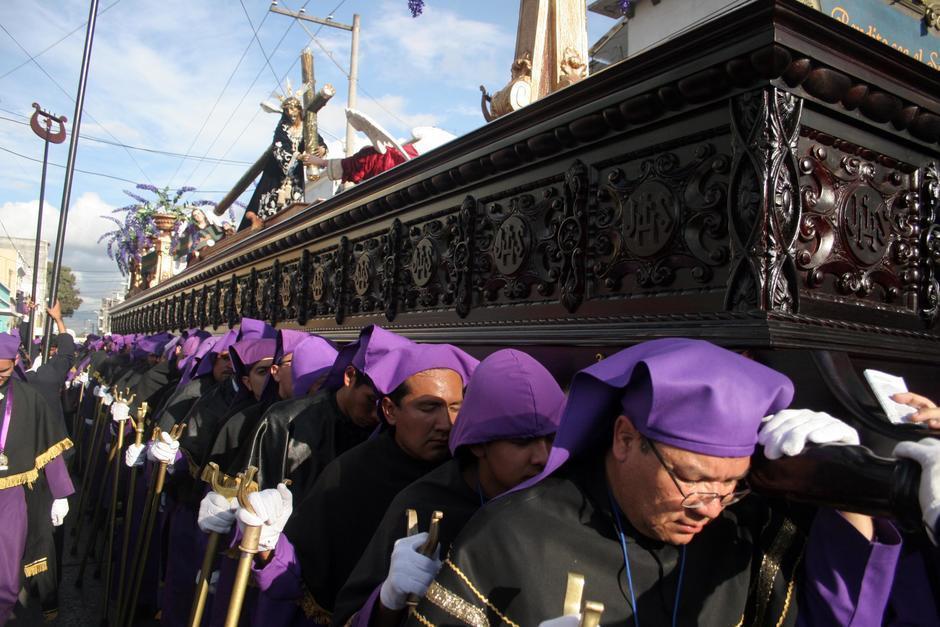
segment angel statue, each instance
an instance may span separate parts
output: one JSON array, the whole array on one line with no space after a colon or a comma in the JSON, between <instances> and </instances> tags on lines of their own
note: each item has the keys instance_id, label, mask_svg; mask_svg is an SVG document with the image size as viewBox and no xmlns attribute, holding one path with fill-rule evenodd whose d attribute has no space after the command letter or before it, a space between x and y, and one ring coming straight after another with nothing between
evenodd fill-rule
<instances>
[{"instance_id":1,"label":"angel statue","mask_svg":"<svg viewBox=\"0 0 940 627\"><path fill-rule=\"evenodd\" d=\"M326 175L332 180L347 183L359 183L411 159L426 153L455 138L453 134L436 127L417 127L412 130L412 137L404 142L400 142L392 137L388 132L366 114L347 107L346 112L347 119L352 127L368 136L372 145L364 148L348 158L340 159L326 159L321 155L310 156L304 160L306 164L323 168Z\"/></svg>"},{"instance_id":2,"label":"angel statue","mask_svg":"<svg viewBox=\"0 0 940 627\"><path fill-rule=\"evenodd\" d=\"M322 158L326 155L326 144L318 134L318 146L314 155L306 154L304 145L302 97L309 86L305 86L294 93L288 81L284 95L276 95L281 105L265 102L261 105L264 110L273 113L281 113L281 117L276 127L267 160L263 168L259 182L249 202L238 230L257 230L263 227L264 222L296 202L304 202L304 170L302 165L314 156Z\"/></svg>"}]
</instances>

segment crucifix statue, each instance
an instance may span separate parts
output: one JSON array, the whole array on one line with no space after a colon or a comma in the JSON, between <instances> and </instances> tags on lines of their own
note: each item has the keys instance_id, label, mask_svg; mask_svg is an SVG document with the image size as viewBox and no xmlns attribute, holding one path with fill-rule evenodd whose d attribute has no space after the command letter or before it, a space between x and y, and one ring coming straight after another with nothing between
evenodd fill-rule
<instances>
[{"instance_id":1,"label":"crucifix statue","mask_svg":"<svg viewBox=\"0 0 940 627\"><path fill-rule=\"evenodd\" d=\"M326 146L317 132L317 112L322 109L336 92L329 83L314 95L313 55L309 49L305 49L301 56L303 72L303 85L295 93L288 82L284 94L277 96L281 104L262 103L262 108L270 112L280 113L281 117L276 127L271 145L214 210L220 216L260 173L261 177L248 205L239 230L257 230L263 227L264 222L293 205L304 204L308 183L319 180L318 172L309 167L305 177L303 165L312 157L326 154Z\"/></svg>"}]
</instances>

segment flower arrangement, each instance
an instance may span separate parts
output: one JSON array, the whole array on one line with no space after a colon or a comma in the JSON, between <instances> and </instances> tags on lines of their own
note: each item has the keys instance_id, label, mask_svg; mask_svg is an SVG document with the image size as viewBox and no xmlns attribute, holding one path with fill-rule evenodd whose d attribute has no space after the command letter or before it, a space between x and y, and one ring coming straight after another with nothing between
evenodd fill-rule
<instances>
[{"instance_id":1,"label":"flower arrangement","mask_svg":"<svg viewBox=\"0 0 940 627\"><path fill-rule=\"evenodd\" d=\"M189 230L199 231L193 220L193 211L199 207L216 205L212 200L182 201L185 195L196 190L192 187L182 187L173 191L166 187L162 189L146 184L138 184L135 189L150 192L156 197L149 199L135 192L124 190L126 194L136 202L114 210L114 214L123 214L123 218L112 216L103 216L118 227L114 230L106 232L99 238L98 243L105 242L108 256L116 262L122 274L127 275L148 251L153 248L155 239L162 233L171 233L171 251L177 248L180 236Z\"/></svg>"}]
</instances>

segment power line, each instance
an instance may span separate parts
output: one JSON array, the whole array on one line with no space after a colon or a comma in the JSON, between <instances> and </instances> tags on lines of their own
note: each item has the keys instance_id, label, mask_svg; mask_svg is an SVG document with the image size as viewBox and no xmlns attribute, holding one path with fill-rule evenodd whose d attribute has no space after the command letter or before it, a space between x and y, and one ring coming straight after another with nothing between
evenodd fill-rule
<instances>
[{"instance_id":1,"label":"power line","mask_svg":"<svg viewBox=\"0 0 940 627\"><path fill-rule=\"evenodd\" d=\"M201 157L180 153L138 146L117 143L109 140L83 134L80 138L81 141L89 141L136 150L153 154L203 161L212 162L229 165L251 165L251 162L210 157ZM29 127L29 123L0 115L0 120L3 120ZM4 111L16 115L20 114L4 109L0 108L0 111Z\"/></svg>"},{"instance_id":2,"label":"power line","mask_svg":"<svg viewBox=\"0 0 940 627\"><path fill-rule=\"evenodd\" d=\"M226 156L251 126L255 119L261 111L259 107L234 140L222 154ZM257 74L226 122L230 121L240 107L263 72L263 67ZM299 60L298 56L281 78L276 82L275 89L279 89L284 80L293 70ZM272 55L279 49L281 44L286 37L296 20L292 20L272 51ZM341 138L319 126L318 130L338 141L342 141ZM341 0L329 14L333 14L344 4L346 0ZM203 179L201 185L205 183L214 172L215 165ZM214 145L221 135L221 129L214 139L210 147ZM304 10L310 0L308 0L301 6L300 11ZM319 34L323 27L321 24L314 34ZM194 169L187 181L196 173Z\"/></svg>"},{"instance_id":3,"label":"power line","mask_svg":"<svg viewBox=\"0 0 940 627\"><path fill-rule=\"evenodd\" d=\"M136 185L138 181L134 181L120 177L103 173L74 168L74 171L82 173L120 181ZM42 160L27 156L7 148L0 146L0 150L30 161L41 163ZM49 162L48 165L64 169L66 166L57 163Z\"/></svg>"},{"instance_id":4,"label":"power line","mask_svg":"<svg viewBox=\"0 0 940 627\"><path fill-rule=\"evenodd\" d=\"M246 90L236 106L232 110L228 117L219 130L205 152L208 153L219 139L227 126L252 90L264 71L264 66L262 66ZM276 44L272 54L275 54L293 26L293 22L291 22ZM248 129L260 110L259 108L254 114L249 122L238 135L239 140ZM204 182L215 172L215 166L214 166L202 181ZM195 174L197 167L189 175L184 183L184 186ZM225 156L234 144L222 154ZM276 88L280 86L282 80L278 80ZM292 64L291 69L297 61Z\"/></svg>"},{"instance_id":5,"label":"power line","mask_svg":"<svg viewBox=\"0 0 940 627\"><path fill-rule=\"evenodd\" d=\"M74 97L61 86L26 49L19 42L1 23L0 30L3 30L11 39L29 58L50 81L74 103ZM92 121L105 131L115 142L123 143L102 124L96 120L92 114L85 108L84 111ZM131 160L143 175L145 179L152 184L152 182L136 160L131 152L124 148Z\"/></svg>"},{"instance_id":6,"label":"power line","mask_svg":"<svg viewBox=\"0 0 940 627\"><path fill-rule=\"evenodd\" d=\"M110 179L137 185L139 182L128 179L104 173L75 168L76 172ZM4 147L0 146L0 150L21 158L41 164L42 160L25 155ZM215 193L222 194L228 193L229 190L197 190L202 194L211 194ZM64 168L65 166L57 163L49 162L48 165L60 168Z\"/></svg>"},{"instance_id":7,"label":"power line","mask_svg":"<svg viewBox=\"0 0 940 627\"><path fill-rule=\"evenodd\" d=\"M53 43L42 50L34 56L30 58L9 70L0 76L0 81L29 63L34 58L41 56L77 32L83 29L87 25L87 20ZM101 10L98 14L99 17L120 2L120 0L115 0L113 3Z\"/></svg>"},{"instance_id":8,"label":"power line","mask_svg":"<svg viewBox=\"0 0 940 627\"><path fill-rule=\"evenodd\" d=\"M9 234L5 226L0 219L0 226L13 248L28 270L32 272L31 264L29 264L16 245L13 239Z\"/></svg>"},{"instance_id":9,"label":"power line","mask_svg":"<svg viewBox=\"0 0 940 627\"><path fill-rule=\"evenodd\" d=\"M342 74L349 80L350 76L349 71L344 68L336 59L331 51L317 39L316 35L322 27L322 25L315 34L310 32L302 20L295 18L303 29L315 44L319 47ZM377 106L402 124L406 127L411 125L383 105L363 87L361 82L357 78L356 84L366 97L373 101Z\"/></svg>"},{"instance_id":10,"label":"power line","mask_svg":"<svg viewBox=\"0 0 940 627\"><path fill-rule=\"evenodd\" d=\"M270 62L270 59L267 53L266 53L258 35L258 29L254 27L254 26L243 0L239 0L241 6L248 22L253 32L253 36L264 57L267 67L271 70L273 77L277 80L277 74ZM267 11L258 28L260 27L267 17L268 13Z\"/></svg>"},{"instance_id":11,"label":"power line","mask_svg":"<svg viewBox=\"0 0 940 627\"><path fill-rule=\"evenodd\" d=\"M212 116L221 100L222 97L233 79L241 64L251 47L252 41L250 39L241 56L229 76L211 108L207 114L203 122L190 145L187 149L186 155L190 154L195 145ZM173 180L179 172L184 160L181 160L173 174L169 180ZM268 14L266 13L264 18L259 25L259 29L262 26Z\"/></svg>"}]
</instances>

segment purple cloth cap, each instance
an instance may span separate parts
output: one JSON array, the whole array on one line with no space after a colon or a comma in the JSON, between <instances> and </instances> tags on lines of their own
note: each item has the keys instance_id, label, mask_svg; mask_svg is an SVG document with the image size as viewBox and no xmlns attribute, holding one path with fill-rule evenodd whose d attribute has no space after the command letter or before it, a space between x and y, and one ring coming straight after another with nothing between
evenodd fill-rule
<instances>
[{"instance_id":1,"label":"purple cloth cap","mask_svg":"<svg viewBox=\"0 0 940 627\"><path fill-rule=\"evenodd\" d=\"M286 329L281 329L277 331L277 343L274 358L274 363L279 363L283 357L294 352L296 346L306 339L310 334L306 332Z\"/></svg>"},{"instance_id":2,"label":"purple cloth cap","mask_svg":"<svg viewBox=\"0 0 940 627\"><path fill-rule=\"evenodd\" d=\"M786 376L759 363L705 341L680 338L668 338L646 342L619 352L575 374L556 438L545 469L541 475L519 486L531 485L552 472L574 456L603 440L609 444L611 420L621 413L629 417L639 432L652 440L701 454L723 457L743 457L753 455L762 418L787 407L793 398L793 384Z\"/></svg>"},{"instance_id":3,"label":"purple cloth cap","mask_svg":"<svg viewBox=\"0 0 940 627\"><path fill-rule=\"evenodd\" d=\"M264 338L276 339L277 331L271 326L262 320L247 318L242 318L239 325L237 340L241 340L255 338L259 339Z\"/></svg>"},{"instance_id":4,"label":"purple cloth cap","mask_svg":"<svg viewBox=\"0 0 940 627\"><path fill-rule=\"evenodd\" d=\"M176 348L183 340L183 336L176 336L169 341L164 347L163 352L163 358L168 359L172 356Z\"/></svg>"},{"instance_id":5,"label":"purple cloth cap","mask_svg":"<svg viewBox=\"0 0 940 627\"><path fill-rule=\"evenodd\" d=\"M251 366L257 362L267 358L273 358L276 347L276 340L268 338L252 338L238 341L231 346L230 354L236 374L240 376L247 376Z\"/></svg>"},{"instance_id":6,"label":"purple cloth cap","mask_svg":"<svg viewBox=\"0 0 940 627\"><path fill-rule=\"evenodd\" d=\"M338 390L344 383L344 373L347 367L351 365L370 376L369 368L378 358L386 353L399 347L414 345L412 341L402 336L384 329L376 325L368 325L362 329L357 340L343 347L338 354L323 386L328 389Z\"/></svg>"},{"instance_id":7,"label":"purple cloth cap","mask_svg":"<svg viewBox=\"0 0 940 627\"><path fill-rule=\"evenodd\" d=\"M132 351L133 358L145 358L151 355L158 355L162 354L167 344L171 339L170 334L162 333L153 336L141 338L136 342L136 346Z\"/></svg>"},{"instance_id":8,"label":"purple cloth cap","mask_svg":"<svg viewBox=\"0 0 940 627\"><path fill-rule=\"evenodd\" d=\"M185 359L185 363L178 366L181 373L181 378L178 384L178 388L184 386L195 377L204 357L208 354L214 346L221 338L210 336L201 343L194 353ZM212 360L205 360L211 362Z\"/></svg>"},{"instance_id":9,"label":"purple cloth cap","mask_svg":"<svg viewBox=\"0 0 940 627\"><path fill-rule=\"evenodd\" d=\"M187 337L183 338L181 337L179 342L180 350L178 357L178 362L180 370L192 363L192 357L204 341L211 337L210 333L200 330L191 330Z\"/></svg>"},{"instance_id":10,"label":"purple cloth cap","mask_svg":"<svg viewBox=\"0 0 940 627\"><path fill-rule=\"evenodd\" d=\"M210 374L214 366L216 356L229 350L236 340L238 334L238 330L230 330L216 341L207 354L205 354L197 366L193 377L201 377Z\"/></svg>"},{"instance_id":11,"label":"purple cloth cap","mask_svg":"<svg viewBox=\"0 0 940 627\"><path fill-rule=\"evenodd\" d=\"M304 396L315 381L329 372L338 354L337 350L329 340L315 335L309 335L294 348L291 366L291 373L294 397L298 398Z\"/></svg>"},{"instance_id":12,"label":"purple cloth cap","mask_svg":"<svg viewBox=\"0 0 940 627\"><path fill-rule=\"evenodd\" d=\"M493 352L479 363L472 375L450 437L449 445L452 454L461 446L504 439L540 437L556 433L565 399L564 394L553 376L537 361L526 353L509 349Z\"/></svg>"},{"instance_id":13,"label":"purple cloth cap","mask_svg":"<svg viewBox=\"0 0 940 627\"><path fill-rule=\"evenodd\" d=\"M377 391L382 395L389 394L408 378L420 372L433 369L450 369L455 371L462 377L464 387L468 383L475 368L479 361L455 346L448 344L419 344L409 341L409 343L376 353L371 363L366 362L362 368L372 380ZM375 334L370 344L375 344Z\"/></svg>"},{"instance_id":14,"label":"purple cloth cap","mask_svg":"<svg viewBox=\"0 0 940 627\"><path fill-rule=\"evenodd\" d=\"M20 339L17 335L13 335L9 333L2 333L0 336L0 359L15 360L18 355L20 344Z\"/></svg>"}]
</instances>

